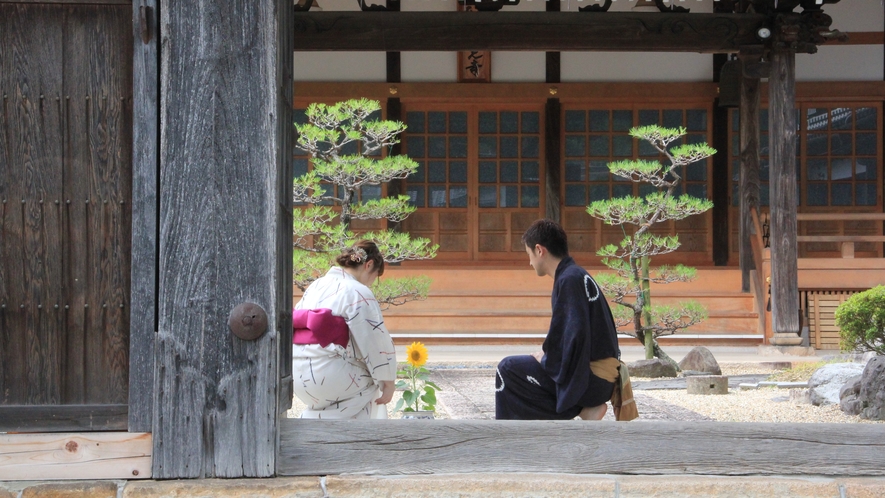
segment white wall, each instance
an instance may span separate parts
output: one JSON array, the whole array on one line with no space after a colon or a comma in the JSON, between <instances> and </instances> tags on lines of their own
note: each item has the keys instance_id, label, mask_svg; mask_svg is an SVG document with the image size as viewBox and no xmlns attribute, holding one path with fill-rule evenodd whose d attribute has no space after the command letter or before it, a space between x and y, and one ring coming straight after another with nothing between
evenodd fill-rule
<instances>
[{"instance_id":1,"label":"white wall","mask_svg":"<svg viewBox=\"0 0 885 498\"><path fill-rule=\"evenodd\" d=\"M295 51L294 56L294 81L335 81L386 82L386 52L299 52Z\"/></svg>"},{"instance_id":2,"label":"white wall","mask_svg":"<svg viewBox=\"0 0 885 498\"><path fill-rule=\"evenodd\" d=\"M796 54L796 81L883 81L883 63L885 56L882 45L845 45L841 46L821 46L817 54Z\"/></svg>"},{"instance_id":3,"label":"white wall","mask_svg":"<svg viewBox=\"0 0 885 498\"><path fill-rule=\"evenodd\" d=\"M561 52L561 82L602 81L713 81L713 62L711 54L671 53L603 52Z\"/></svg>"},{"instance_id":4,"label":"white wall","mask_svg":"<svg viewBox=\"0 0 885 498\"><path fill-rule=\"evenodd\" d=\"M401 52L401 81L406 82L457 82L457 52Z\"/></svg>"},{"instance_id":5,"label":"white wall","mask_svg":"<svg viewBox=\"0 0 885 498\"><path fill-rule=\"evenodd\" d=\"M823 7L824 12L833 18L831 28L849 32L854 31L866 32L871 31L882 31L885 26L885 10L881 0L845 0L837 4L828 4Z\"/></svg>"},{"instance_id":6,"label":"white wall","mask_svg":"<svg viewBox=\"0 0 885 498\"><path fill-rule=\"evenodd\" d=\"M457 11L457 0L401 0L400 5L401 11ZM378 3L383 3L383 0L374 0Z\"/></svg>"},{"instance_id":7,"label":"white wall","mask_svg":"<svg viewBox=\"0 0 885 498\"><path fill-rule=\"evenodd\" d=\"M492 51L492 82L546 82L546 57L545 52L528 52Z\"/></svg>"}]
</instances>

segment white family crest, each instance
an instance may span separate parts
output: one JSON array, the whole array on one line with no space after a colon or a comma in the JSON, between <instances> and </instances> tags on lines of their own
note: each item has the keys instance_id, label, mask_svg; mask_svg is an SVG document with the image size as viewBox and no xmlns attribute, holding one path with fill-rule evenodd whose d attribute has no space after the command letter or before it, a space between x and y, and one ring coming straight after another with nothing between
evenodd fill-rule
<instances>
[{"instance_id":1,"label":"white family crest","mask_svg":"<svg viewBox=\"0 0 885 498\"><path fill-rule=\"evenodd\" d=\"M601 293L597 285L593 279L588 275L584 275L584 281L585 291L588 301L592 302L598 299ZM595 295L591 296L588 282L592 284L595 290Z\"/></svg>"}]
</instances>

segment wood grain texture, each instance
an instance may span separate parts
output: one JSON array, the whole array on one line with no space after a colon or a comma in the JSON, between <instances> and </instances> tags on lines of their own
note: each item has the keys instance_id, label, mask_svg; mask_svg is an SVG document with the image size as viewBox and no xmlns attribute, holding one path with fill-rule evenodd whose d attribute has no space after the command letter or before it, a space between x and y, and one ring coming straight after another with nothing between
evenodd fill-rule
<instances>
[{"instance_id":1,"label":"wood grain texture","mask_svg":"<svg viewBox=\"0 0 885 498\"><path fill-rule=\"evenodd\" d=\"M291 238L293 222L293 208L291 191L294 174L294 165L292 159L295 144L294 109L291 85L294 78L294 57L283 56L276 62L279 64L276 75L277 107L280 118L277 124L277 176L276 181L279 218L271 230L275 230L277 239L276 258L275 295L278 320L277 328L281 333L278 344L279 356L277 367L278 371L277 396L277 413L285 413L292 405L293 394L292 349L289 338L292 328L293 267ZM279 54L291 54L294 49L293 24L294 12L286 7L282 12L278 21L277 40ZM274 432L274 445L278 447L278 433Z\"/></svg>"},{"instance_id":2,"label":"wood grain texture","mask_svg":"<svg viewBox=\"0 0 885 498\"><path fill-rule=\"evenodd\" d=\"M878 425L844 424L792 424L646 421L637 423L556 421L475 421L457 420L407 421L382 420L365 423L284 419L281 423L281 450L278 471L279 475L320 475L350 473L387 475L474 472L541 472L589 474L807 475L885 476L881 463L885 457L885 427Z\"/></svg>"},{"instance_id":3,"label":"wood grain texture","mask_svg":"<svg viewBox=\"0 0 885 498\"><path fill-rule=\"evenodd\" d=\"M59 401L58 350L57 336L52 333L52 317L44 313L44 307L50 300L50 284L57 280L58 264L48 253L58 242L57 218L51 208L44 211L45 198L57 196L60 192L60 170L61 142L58 104L54 97L61 91L60 55L51 46L62 41L61 32L63 17L54 12L44 14L46 22L38 26L28 26L21 21L29 15L20 8L8 12L12 17L7 48L11 61L8 85L3 91L8 111L5 118L10 151L7 167L11 178L8 204L15 212L15 226L7 243L9 261L21 268L8 273L14 279L7 283L13 305L17 310L9 331L12 341L21 343L10 348L22 352L18 372L13 372L12 382L25 382L27 391L25 397L18 399L18 403L54 403Z\"/></svg>"},{"instance_id":4,"label":"wood grain texture","mask_svg":"<svg viewBox=\"0 0 885 498\"><path fill-rule=\"evenodd\" d=\"M69 97L69 138L72 159L66 172L70 181L71 218L70 283L76 294L72 304L77 320L73 327L83 331L84 382L86 403L125 403L128 395L128 348L129 321L128 312L130 273L131 216L130 212L132 139L131 95L132 53L131 7L82 6L70 9L67 24L79 28L71 31L71 39L65 46L65 60Z\"/></svg>"},{"instance_id":5,"label":"wood grain texture","mask_svg":"<svg viewBox=\"0 0 885 498\"><path fill-rule=\"evenodd\" d=\"M0 406L0 431L19 432L113 431L126 430L127 408L126 404L108 405L92 404L94 405L38 405Z\"/></svg>"},{"instance_id":6,"label":"wood grain texture","mask_svg":"<svg viewBox=\"0 0 885 498\"><path fill-rule=\"evenodd\" d=\"M131 89L131 7L17 3L0 4L4 43L0 51L3 102L0 174L4 179L0 196L7 200L2 209L1 259L5 262L1 276L4 304L0 355L3 359L3 405L49 405L125 403L128 362L128 319L119 319L129 291L129 198L131 135L130 93ZM92 320L84 308L91 301L96 307ZM93 208L89 210L84 201L92 196Z\"/></svg>"},{"instance_id":7,"label":"wood grain texture","mask_svg":"<svg viewBox=\"0 0 885 498\"><path fill-rule=\"evenodd\" d=\"M774 333L799 333L798 311L799 307L798 290L797 241L796 135L797 119L795 109L795 52L784 50L773 50L771 54L771 71L769 82L770 100L769 104L770 136L770 203L771 215L770 238L772 269L771 282L772 324Z\"/></svg>"},{"instance_id":8,"label":"wood grain texture","mask_svg":"<svg viewBox=\"0 0 885 498\"><path fill-rule=\"evenodd\" d=\"M158 478L271 476L275 468L277 397L281 341L290 343L291 328L283 314L291 316L290 299L286 294L290 273L291 225L285 226L291 205L291 174L290 116L281 109L288 104L289 85L282 80L291 55L283 55L281 31L286 26L292 7L273 0L189 0L160 3L163 49L161 53L161 112L158 334L156 338L153 475ZM255 341L244 342L231 334L226 323L231 310L245 301L261 305L270 318L268 331Z\"/></svg>"},{"instance_id":9,"label":"wood grain texture","mask_svg":"<svg viewBox=\"0 0 885 498\"><path fill-rule=\"evenodd\" d=\"M20 203L23 195L22 186L22 170L20 166L21 132L19 126L20 101L14 60L24 47L15 43L20 37L15 28L21 14L17 6L0 4L0 43L0 95L2 99L2 115L0 121L0 217L0 262L0 297L0 356L3 360L0 366L0 401L5 404L27 402L27 383L22 381L22 376L26 375L26 333L24 327L25 312L19 307L24 304L22 252L23 219Z\"/></svg>"},{"instance_id":10,"label":"wood grain texture","mask_svg":"<svg viewBox=\"0 0 885 498\"><path fill-rule=\"evenodd\" d=\"M151 435L147 433L109 433L79 434L0 434L0 480L94 479L150 479L151 445Z\"/></svg>"},{"instance_id":11,"label":"wood grain texture","mask_svg":"<svg viewBox=\"0 0 885 498\"><path fill-rule=\"evenodd\" d=\"M742 271L742 278L741 287L743 292L750 292L750 271L754 269L761 269L755 265L751 237L753 236L751 210L759 208L759 108L760 104L759 79L742 77L740 87L740 147L739 202L740 215L739 238L739 264Z\"/></svg>"},{"instance_id":12,"label":"wood grain texture","mask_svg":"<svg viewBox=\"0 0 885 498\"><path fill-rule=\"evenodd\" d=\"M386 51L483 50L520 50L543 51L598 50L608 51L736 52L741 45L756 44L755 31L765 23L765 16L753 14L696 14L675 16L656 13L613 12L600 14L587 13L578 15L570 12L502 12L477 12L466 17L457 12L300 12L295 14L295 46L307 51L330 50Z\"/></svg>"},{"instance_id":13,"label":"wood grain texture","mask_svg":"<svg viewBox=\"0 0 885 498\"><path fill-rule=\"evenodd\" d=\"M151 430L153 387L154 340L157 328L156 304L157 294L158 239L159 125L159 31L158 0L139 0L133 4L132 14L133 32L139 35L134 41L133 80L133 103L132 226L132 260L138 263L131 266L131 284L129 372L129 430L133 432L146 432Z\"/></svg>"}]
</instances>

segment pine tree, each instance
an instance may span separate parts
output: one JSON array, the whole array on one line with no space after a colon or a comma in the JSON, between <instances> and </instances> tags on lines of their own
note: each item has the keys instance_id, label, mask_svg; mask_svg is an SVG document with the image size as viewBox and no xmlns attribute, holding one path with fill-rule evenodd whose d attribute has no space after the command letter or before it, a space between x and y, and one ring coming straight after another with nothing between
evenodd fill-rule
<instances>
[{"instance_id":1,"label":"pine tree","mask_svg":"<svg viewBox=\"0 0 885 498\"><path fill-rule=\"evenodd\" d=\"M310 283L327 271L336 255L360 239L375 240L387 263L434 258L438 247L425 238L412 238L407 234L390 230L357 234L350 229L352 220L386 219L395 223L402 221L416 209L405 195L361 201L358 194L363 186L378 185L406 177L418 168L418 164L404 155L382 155L400 140L398 136L407 128L402 122L374 119L373 115L380 111L380 102L366 99L354 99L330 105L313 103L305 111L308 123L295 125L298 133L297 146L311 155L312 169L305 174L294 179L293 199L296 204L307 204L305 208L296 207L293 218L294 246L294 284L303 291ZM382 307L426 298L430 282L428 278L417 277L401 279L379 279L373 291ZM357 152L348 154L349 149Z\"/></svg>"},{"instance_id":2,"label":"pine tree","mask_svg":"<svg viewBox=\"0 0 885 498\"><path fill-rule=\"evenodd\" d=\"M655 125L631 128L629 133L633 138L645 140L669 161L667 165L654 161L635 159L612 162L608 166L611 174L630 179L634 182L650 184L656 189L642 197L630 196L592 202L586 212L610 225L633 225L633 232L625 236L620 245L609 245L600 249L597 254L603 257L602 262L616 273L599 275L598 282L617 306L613 310L619 327L632 323L634 328L628 332L646 346L646 359L657 357L676 363L659 348L656 338L673 334L707 318L705 307L694 301L685 301L673 306L651 305L650 283L661 284L690 281L696 277L696 269L682 265L650 267L650 257L675 251L680 246L678 236L661 236L650 232L653 225L671 220L679 220L710 210L713 205L711 201L684 194L677 197L674 193L682 179L679 173L685 166L712 156L717 151L705 143L681 145L668 149L669 145L686 134L685 128L666 128Z\"/></svg>"}]
</instances>

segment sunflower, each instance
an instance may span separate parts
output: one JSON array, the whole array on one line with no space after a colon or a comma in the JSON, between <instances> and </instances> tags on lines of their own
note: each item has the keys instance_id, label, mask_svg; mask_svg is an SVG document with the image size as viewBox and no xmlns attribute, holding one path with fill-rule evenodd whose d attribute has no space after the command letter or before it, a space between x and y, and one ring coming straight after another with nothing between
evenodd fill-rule
<instances>
[{"instance_id":1,"label":"sunflower","mask_svg":"<svg viewBox=\"0 0 885 498\"><path fill-rule=\"evenodd\" d=\"M423 366L427 362L428 355L426 347L420 342L413 342L407 349L407 360L409 364L416 368Z\"/></svg>"}]
</instances>

